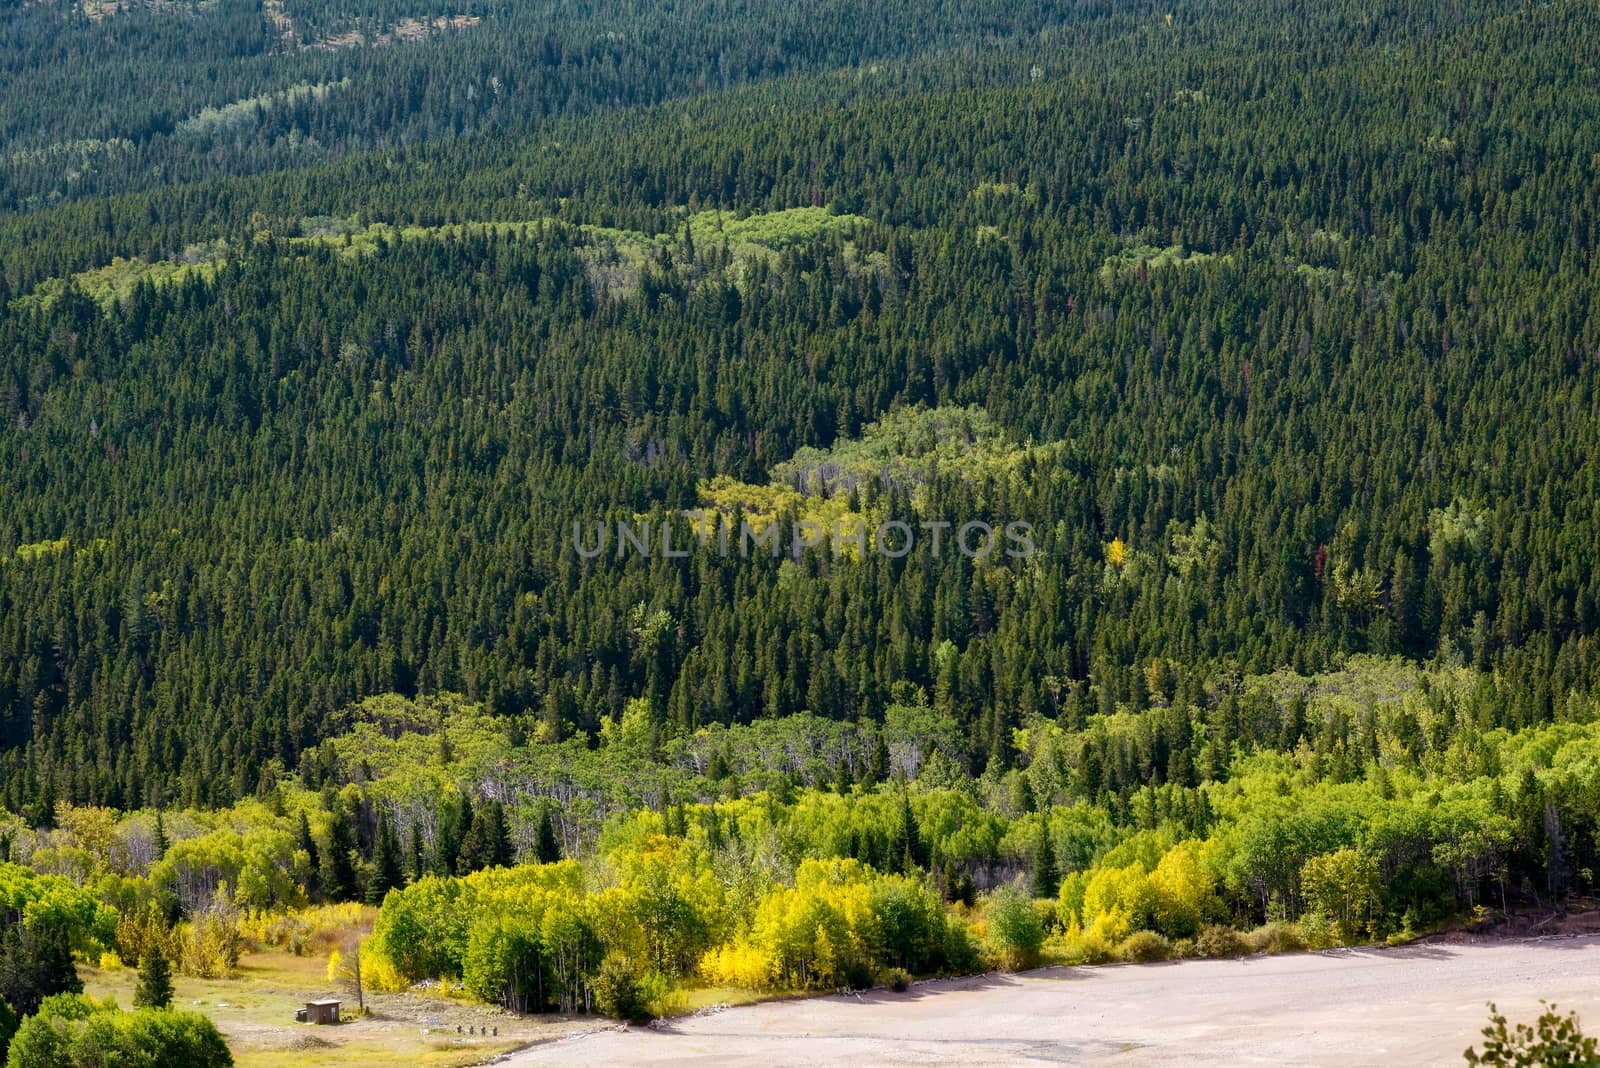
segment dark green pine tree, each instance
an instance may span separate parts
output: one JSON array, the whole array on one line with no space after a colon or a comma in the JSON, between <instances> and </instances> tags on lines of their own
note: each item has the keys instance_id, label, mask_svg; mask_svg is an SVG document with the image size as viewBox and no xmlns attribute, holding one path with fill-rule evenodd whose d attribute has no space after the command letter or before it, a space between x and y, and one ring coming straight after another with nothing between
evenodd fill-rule
<instances>
[{"instance_id":1,"label":"dark green pine tree","mask_svg":"<svg viewBox=\"0 0 1600 1068\"><path fill-rule=\"evenodd\" d=\"M349 820L342 804L336 804L330 826L327 847L322 857L321 876L324 892L329 899L336 901L352 900L356 898L358 890L354 857L356 846Z\"/></svg>"},{"instance_id":2,"label":"dark green pine tree","mask_svg":"<svg viewBox=\"0 0 1600 1068\"><path fill-rule=\"evenodd\" d=\"M65 931L58 925L43 925L36 931L17 926L6 928L0 938L0 997L23 1016L35 1015L43 998L60 993L82 993L83 984L76 972L69 940Z\"/></svg>"},{"instance_id":3,"label":"dark green pine tree","mask_svg":"<svg viewBox=\"0 0 1600 1068\"><path fill-rule=\"evenodd\" d=\"M432 860L434 874L445 877L457 874L457 863L465 836L470 826L471 814L470 803L465 797L455 796L446 798L440 805L438 815L438 826Z\"/></svg>"},{"instance_id":4,"label":"dark green pine tree","mask_svg":"<svg viewBox=\"0 0 1600 1068\"><path fill-rule=\"evenodd\" d=\"M555 830L551 814L551 806L547 803L541 806L539 823L535 841L535 859L540 863L553 863L561 859L561 848Z\"/></svg>"},{"instance_id":5,"label":"dark green pine tree","mask_svg":"<svg viewBox=\"0 0 1600 1068\"><path fill-rule=\"evenodd\" d=\"M420 823L414 821L411 829L410 852L410 881L414 883L422 878L426 871L425 848Z\"/></svg>"},{"instance_id":6,"label":"dark green pine tree","mask_svg":"<svg viewBox=\"0 0 1600 1068\"><path fill-rule=\"evenodd\" d=\"M854 783L847 755L841 755L835 770L835 791L843 796L849 794Z\"/></svg>"},{"instance_id":7,"label":"dark green pine tree","mask_svg":"<svg viewBox=\"0 0 1600 1068\"><path fill-rule=\"evenodd\" d=\"M889 775L890 757L885 735L880 731L876 733L875 742L866 773L863 779L863 784L870 787L886 781Z\"/></svg>"},{"instance_id":8,"label":"dark green pine tree","mask_svg":"<svg viewBox=\"0 0 1600 1068\"><path fill-rule=\"evenodd\" d=\"M929 859L920 835L920 831L906 791L902 790L902 809L894 828L893 836L890 842L887 860L893 873L909 872L918 867L925 867Z\"/></svg>"},{"instance_id":9,"label":"dark green pine tree","mask_svg":"<svg viewBox=\"0 0 1600 1068\"><path fill-rule=\"evenodd\" d=\"M493 801L491 811L490 846L491 866L511 866L515 860L515 853L503 804L498 801Z\"/></svg>"},{"instance_id":10,"label":"dark green pine tree","mask_svg":"<svg viewBox=\"0 0 1600 1068\"><path fill-rule=\"evenodd\" d=\"M366 888L365 900L368 905L380 905L389 890L403 886L405 878L398 839L386 814L380 814L375 840L371 871Z\"/></svg>"},{"instance_id":11,"label":"dark green pine tree","mask_svg":"<svg viewBox=\"0 0 1600 1068\"><path fill-rule=\"evenodd\" d=\"M513 859L509 832L502 804L494 799L482 803L475 814L472 825L463 841L457 870L462 874L491 867L509 865Z\"/></svg>"},{"instance_id":12,"label":"dark green pine tree","mask_svg":"<svg viewBox=\"0 0 1600 1068\"><path fill-rule=\"evenodd\" d=\"M155 856L158 861L164 857L170 846L170 840L165 830L163 812L157 810L153 835L154 841Z\"/></svg>"},{"instance_id":13,"label":"dark green pine tree","mask_svg":"<svg viewBox=\"0 0 1600 1068\"><path fill-rule=\"evenodd\" d=\"M314 839L306 813L303 809L299 815L297 834L297 847L306 854L308 869L306 892L313 897L317 895L320 889L320 852Z\"/></svg>"},{"instance_id":14,"label":"dark green pine tree","mask_svg":"<svg viewBox=\"0 0 1600 1068\"><path fill-rule=\"evenodd\" d=\"M1040 832L1039 840L1035 850L1032 891L1034 898L1054 898L1059 890L1060 878L1052 836L1047 818Z\"/></svg>"},{"instance_id":15,"label":"dark green pine tree","mask_svg":"<svg viewBox=\"0 0 1600 1068\"><path fill-rule=\"evenodd\" d=\"M174 991L170 964L159 949L152 948L141 958L137 985L134 995L134 1005L139 1008L166 1008L170 1006Z\"/></svg>"}]
</instances>

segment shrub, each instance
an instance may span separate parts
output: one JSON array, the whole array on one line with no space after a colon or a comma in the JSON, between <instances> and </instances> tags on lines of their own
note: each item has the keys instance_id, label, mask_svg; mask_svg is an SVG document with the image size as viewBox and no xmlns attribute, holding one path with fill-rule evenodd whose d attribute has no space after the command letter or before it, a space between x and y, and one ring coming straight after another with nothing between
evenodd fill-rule
<instances>
[{"instance_id":1,"label":"shrub","mask_svg":"<svg viewBox=\"0 0 1600 1068\"><path fill-rule=\"evenodd\" d=\"M105 951L100 954L98 966L100 970L109 972L118 971L124 967L124 963L119 955L113 951Z\"/></svg>"},{"instance_id":2,"label":"shrub","mask_svg":"<svg viewBox=\"0 0 1600 1068\"><path fill-rule=\"evenodd\" d=\"M980 969L981 955L970 930L964 923L954 921L947 924L944 935L944 958L946 973L951 974L969 974Z\"/></svg>"},{"instance_id":3,"label":"shrub","mask_svg":"<svg viewBox=\"0 0 1600 1068\"><path fill-rule=\"evenodd\" d=\"M210 906L196 915L189 928L181 959L182 968L187 974L200 978L223 978L231 976L238 963L243 941L238 926L238 912L220 893Z\"/></svg>"},{"instance_id":4,"label":"shrub","mask_svg":"<svg viewBox=\"0 0 1600 1068\"><path fill-rule=\"evenodd\" d=\"M98 1012L115 1011L115 1002L103 1003L85 994L68 992L49 996L41 1000L36 1016L72 1021L87 1019Z\"/></svg>"},{"instance_id":5,"label":"shrub","mask_svg":"<svg viewBox=\"0 0 1600 1068\"><path fill-rule=\"evenodd\" d=\"M140 912L123 916L117 924L115 938L119 957L125 962L142 960L151 951L158 951L170 961L181 959L184 951L184 940L180 930L168 924L155 907L148 907Z\"/></svg>"},{"instance_id":6,"label":"shrub","mask_svg":"<svg viewBox=\"0 0 1600 1068\"><path fill-rule=\"evenodd\" d=\"M200 1013L147 1009L127 1013L73 994L45 1000L38 1014L25 1020L13 1039L6 1063L8 1068L58 1068L63 1065L116 1064L182 1065L186 1068L223 1068L234 1062L214 1023Z\"/></svg>"},{"instance_id":7,"label":"shrub","mask_svg":"<svg viewBox=\"0 0 1600 1068\"><path fill-rule=\"evenodd\" d=\"M1236 930L1225 926L1213 924L1203 927L1195 941L1195 950L1198 956L1209 958L1234 958L1246 955L1250 952L1245 940Z\"/></svg>"},{"instance_id":8,"label":"shrub","mask_svg":"<svg viewBox=\"0 0 1600 1068\"><path fill-rule=\"evenodd\" d=\"M1083 965L1104 963L1113 959L1113 947L1100 932L1091 930L1076 932L1065 937L1061 942L1063 963L1075 965Z\"/></svg>"},{"instance_id":9,"label":"shrub","mask_svg":"<svg viewBox=\"0 0 1600 1068\"><path fill-rule=\"evenodd\" d=\"M1558 1015L1555 1005L1548 1005L1541 1000L1540 1004L1546 1008L1534 1025L1518 1024L1514 1030L1508 1030L1506 1018L1490 1002L1491 1022L1482 1031L1486 1041L1482 1054L1470 1046L1463 1055L1469 1065L1488 1065L1497 1068L1591 1068L1600 1063L1600 1052L1596 1039L1583 1035L1576 1014Z\"/></svg>"},{"instance_id":10,"label":"shrub","mask_svg":"<svg viewBox=\"0 0 1600 1068\"><path fill-rule=\"evenodd\" d=\"M984 914L991 950L998 966L1004 970L1016 970L1028 967L1035 963L1044 937L1043 925L1031 897L1015 885L1005 885L994 891L985 904Z\"/></svg>"},{"instance_id":11,"label":"shrub","mask_svg":"<svg viewBox=\"0 0 1600 1068\"><path fill-rule=\"evenodd\" d=\"M10 1068L50 1068L69 1063L70 1036L67 1023L54 1018L34 1015L23 1020L10 1042L6 1065Z\"/></svg>"},{"instance_id":12,"label":"shrub","mask_svg":"<svg viewBox=\"0 0 1600 1068\"><path fill-rule=\"evenodd\" d=\"M1116 947L1115 954L1118 960L1133 962L1147 962L1167 959L1171 954L1171 944L1164 936L1152 931L1145 930L1136 932L1125 939Z\"/></svg>"},{"instance_id":13,"label":"shrub","mask_svg":"<svg viewBox=\"0 0 1600 1068\"><path fill-rule=\"evenodd\" d=\"M706 953L700 964L700 973L710 984L737 986L758 990L772 987L778 968L770 954L744 941L717 946Z\"/></svg>"},{"instance_id":14,"label":"shrub","mask_svg":"<svg viewBox=\"0 0 1600 1068\"><path fill-rule=\"evenodd\" d=\"M902 968L887 968L882 977L882 984L895 992L905 992L911 984L911 975Z\"/></svg>"},{"instance_id":15,"label":"shrub","mask_svg":"<svg viewBox=\"0 0 1600 1068\"><path fill-rule=\"evenodd\" d=\"M1323 950L1342 944L1340 929L1327 915L1319 911L1311 911L1302 916L1297 927L1308 949Z\"/></svg>"},{"instance_id":16,"label":"shrub","mask_svg":"<svg viewBox=\"0 0 1600 1068\"><path fill-rule=\"evenodd\" d=\"M634 1024L648 1023L653 1017L646 994L632 966L619 957L608 957L602 964L592 983L596 1007L602 1014Z\"/></svg>"},{"instance_id":17,"label":"shrub","mask_svg":"<svg viewBox=\"0 0 1600 1068\"><path fill-rule=\"evenodd\" d=\"M843 987L849 990L863 990L869 988L873 982L873 975L871 967L866 961L856 958L852 958L842 963L839 972Z\"/></svg>"},{"instance_id":18,"label":"shrub","mask_svg":"<svg viewBox=\"0 0 1600 1068\"><path fill-rule=\"evenodd\" d=\"M1295 924L1274 921L1252 931L1245 936L1245 942L1251 951L1271 954L1300 951L1307 949L1306 943Z\"/></svg>"}]
</instances>

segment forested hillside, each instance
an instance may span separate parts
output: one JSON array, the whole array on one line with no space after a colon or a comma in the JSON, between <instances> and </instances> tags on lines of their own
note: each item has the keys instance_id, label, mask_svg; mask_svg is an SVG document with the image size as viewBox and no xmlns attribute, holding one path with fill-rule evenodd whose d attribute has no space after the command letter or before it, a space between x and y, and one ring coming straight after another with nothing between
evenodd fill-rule
<instances>
[{"instance_id":1,"label":"forested hillside","mask_svg":"<svg viewBox=\"0 0 1600 1068\"><path fill-rule=\"evenodd\" d=\"M619 887L642 855L688 881L724 879L681 944L596 940L551 991L497 988L522 1006L584 1007L600 959L620 952L667 983L696 972L743 983L739 953L765 953L756 987L823 982L750 926L762 894L908 878L938 906L1024 877L1088 960L1143 929L1191 940L1207 925L1318 917L1345 941L1409 931L1474 908L1594 889L1593 776L1581 756L1600 703L1600 267L1600 35L1591 3L1101 5L741 5L92 3L47 2L0 9L0 796L18 858L60 847L49 827L72 808L247 811L292 883L251 892L251 909L382 894L511 862L606 857ZM693 544L691 508L741 519L1028 523L1032 555L938 553L581 554L572 527L648 521ZM386 905L376 947L391 985L462 972L466 943L402 948ZM149 884L110 903L176 920L201 914L148 861L65 865L81 883L108 867ZM960 969L978 960L978 935L856 961L863 968ZM1286 846L1251 823L1288 797L1330 816ZM1187 909L1174 921L1140 888L1093 881L1136 868ZM581 877L566 867L520 874L534 897ZM840 857L866 870L824 877L803 866ZM243 863L206 876L241 895ZM500 828L461 843L487 805ZM467 758L456 731L492 740Z\"/></svg>"}]
</instances>

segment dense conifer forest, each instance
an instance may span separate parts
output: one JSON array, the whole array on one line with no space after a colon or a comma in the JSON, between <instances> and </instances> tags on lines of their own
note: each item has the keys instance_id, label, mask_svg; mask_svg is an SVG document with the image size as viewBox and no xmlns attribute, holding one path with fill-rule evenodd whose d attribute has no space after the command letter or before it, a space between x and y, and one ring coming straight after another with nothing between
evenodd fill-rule
<instances>
[{"instance_id":1,"label":"dense conifer forest","mask_svg":"<svg viewBox=\"0 0 1600 1068\"><path fill-rule=\"evenodd\" d=\"M1600 512L1600 80L1591 3L1152 4L596 5L45 1L0 6L0 781L4 938L226 973L244 940L284 946L352 900L382 907L368 945L368 982L396 989L441 976L521 1011L662 1008L683 983L815 988L1038 959L1093 960L1384 939L1595 890ZM844 551L838 539L744 556L698 545L707 517L730 524L1026 523L1032 554ZM573 525L664 524L688 554L579 553ZM0 995L27 1011L73 989L11 965L0 943Z\"/></svg>"}]
</instances>

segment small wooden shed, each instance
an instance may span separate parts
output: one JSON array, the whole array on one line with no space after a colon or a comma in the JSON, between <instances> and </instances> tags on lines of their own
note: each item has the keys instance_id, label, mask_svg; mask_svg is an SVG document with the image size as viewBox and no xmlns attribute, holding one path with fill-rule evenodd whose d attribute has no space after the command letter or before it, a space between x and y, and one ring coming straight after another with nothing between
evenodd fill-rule
<instances>
[{"instance_id":1,"label":"small wooden shed","mask_svg":"<svg viewBox=\"0 0 1600 1068\"><path fill-rule=\"evenodd\" d=\"M318 1025L335 1024L340 1023L340 1011L341 1001L337 999L326 999L306 1002L304 1013L305 1022Z\"/></svg>"}]
</instances>

